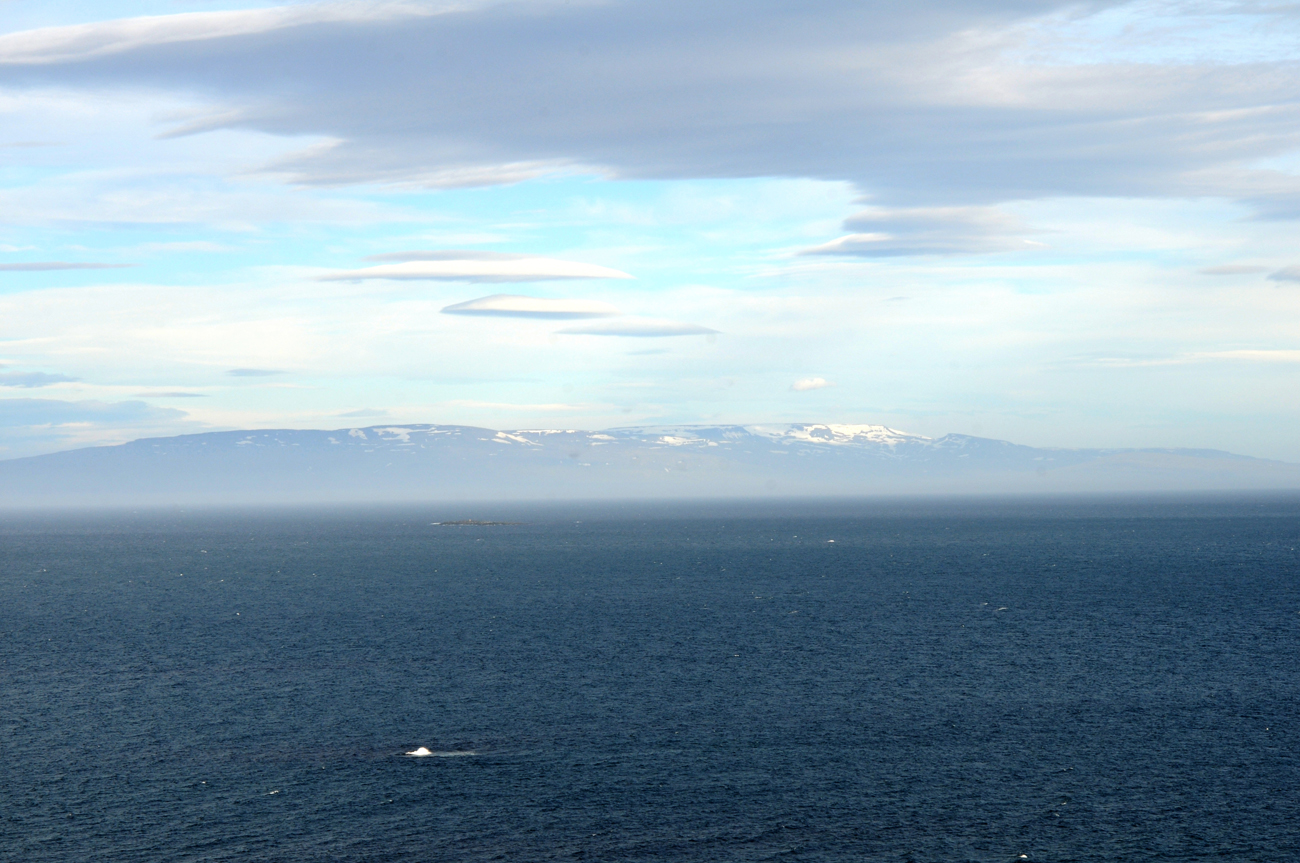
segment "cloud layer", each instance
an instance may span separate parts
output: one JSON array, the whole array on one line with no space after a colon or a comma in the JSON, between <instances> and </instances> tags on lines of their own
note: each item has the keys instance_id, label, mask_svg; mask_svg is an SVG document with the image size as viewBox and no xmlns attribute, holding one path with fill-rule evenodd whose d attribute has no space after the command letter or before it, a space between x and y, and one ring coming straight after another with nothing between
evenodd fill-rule
<instances>
[{"instance_id":1,"label":"cloud layer","mask_svg":"<svg viewBox=\"0 0 1300 863\"><path fill-rule=\"evenodd\" d=\"M497 294L443 307L442 314L553 319L582 319L614 316L619 314L618 309L607 303L589 300L540 298L517 295Z\"/></svg>"},{"instance_id":2,"label":"cloud layer","mask_svg":"<svg viewBox=\"0 0 1300 863\"><path fill-rule=\"evenodd\" d=\"M324 281L354 281L372 279L401 280L431 280L488 283L530 282L554 280L597 279L632 279L630 275L621 271L592 264L519 254L451 251L434 252L409 252L375 256L371 259L395 259L401 262L330 274L319 278Z\"/></svg>"},{"instance_id":3,"label":"cloud layer","mask_svg":"<svg viewBox=\"0 0 1300 863\"><path fill-rule=\"evenodd\" d=\"M798 4L748 0L567 3L563 2L321 4L91 24L0 36L0 85L148 89L206 95L213 111L173 128L174 135L239 127L283 135L324 136L326 142L268 167L303 183L387 182L438 185L508 182L567 167L638 178L793 176L852 181L883 205L956 206L1055 196L1219 195L1240 198L1269 215L1300 215L1300 181L1258 163L1300 146L1300 81L1290 60L1150 62L1141 47L1091 59L1057 32L1084 26L1089 15L1121 4L1099 0L1084 6L1059 0L923 0L903 5L821 0ZM1264 24L1294 26L1295 10L1280 6L1236 10Z\"/></svg>"},{"instance_id":4,"label":"cloud layer","mask_svg":"<svg viewBox=\"0 0 1300 863\"><path fill-rule=\"evenodd\" d=\"M0 428L43 426L157 422L183 418L185 413L175 409L154 407L140 401L111 402L93 401L67 401L44 399L12 398L0 400Z\"/></svg>"},{"instance_id":5,"label":"cloud layer","mask_svg":"<svg viewBox=\"0 0 1300 863\"><path fill-rule=\"evenodd\" d=\"M595 322L566 328L556 331L561 334L636 337L665 337L695 335L717 335L717 330L699 325L675 321L638 318L624 318L616 320Z\"/></svg>"},{"instance_id":6,"label":"cloud layer","mask_svg":"<svg viewBox=\"0 0 1300 863\"><path fill-rule=\"evenodd\" d=\"M1263 273L1268 271L1267 267L1256 265L1249 265L1241 264L1239 265L1222 265L1202 268L1198 271L1204 275L1219 276L1233 276L1250 275Z\"/></svg>"},{"instance_id":7,"label":"cloud layer","mask_svg":"<svg viewBox=\"0 0 1300 863\"><path fill-rule=\"evenodd\" d=\"M34 272L80 270L99 270L128 268L136 265L129 264L94 263L79 262L48 261L44 262L28 262L0 264L0 272Z\"/></svg>"},{"instance_id":8,"label":"cloud layer","mask_svg":"<svg viewBox=\"0 0 1300 863\"><path fill-rule=\"evenodd\" d=\"M58 383L75 382L76 378L61 374L54 374L38 372L0 372L0 387L38 388Z\"/></svg>"},{"instance_id":9,"label":"cloud layer","mask_svg":"<svg viewBox=\"0 0 1300 863\"><path fill-rule=\"evenodd\" d=\"M2 396L56 393L68 403L113 405L129 397L186 409L187 416L122 411L0 435L0 455L202 428L337 426L340 413L365 410L398 422L453 422L489 426L804 420L810 403L836 422L881 422L931 435L957 431L1060 446L1196 445L1300 459L1300 408L1277 396L1297 388L1294 230L1283 218L1300 215L1299 11L1281 4L920 0L916 3L554 0L351 1L255 11L156 17L0 36L0 147L12 169L0 193L0 338L12 383L51 389L0 388ZM141 270L41 274L40 269L139 260ZM91 13L47 4L49 21ZM77 382L32 376L59 370Z\"/></svg>"},{"instance_id":10,"label":"cloud layer","mask_svg":"<svg viewBox=\"0 0 1300 863\"><path fill-rule=\"evenodd\" d=\"M845 221L844 227L854 233L806 251L802 254L843 255L859 257L889 257L909 255L956 255L1028 250L1045 244L1023 237L1027 229L1014 218L993 208L981 207L915 208L891 209L879 208L858 213Z\"/></svg>"},{"instance_id":11,"label":"cloud layer","mask_svg":"<svg viewBox=\"0 0 1300 863\"><path fill-rule=\"evenodd\" d=\"M225 375L233 377L268 377L283 374L283 371L271 369L251 368L235 368L227 371Z\"/></svg>"}]
</instances>

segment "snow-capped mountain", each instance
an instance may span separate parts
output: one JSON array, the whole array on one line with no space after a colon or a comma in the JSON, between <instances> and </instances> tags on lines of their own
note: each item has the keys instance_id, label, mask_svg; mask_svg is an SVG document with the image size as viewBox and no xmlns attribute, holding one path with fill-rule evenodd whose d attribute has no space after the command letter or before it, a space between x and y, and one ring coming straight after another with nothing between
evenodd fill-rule
<instances>
[{"instance_id":1,"label":"snow-capped mountain","mask_svg":"<svg viewBox=\"0 0 1300 863\"><path fill-rule=\"evenodd\" d=\"M919 448L949 448L982 439L953 435L935 439L878 425L820 424L791 424L783 425L694 425L623 427L599 431L567 429L526 429L499 431L471 427L427 425L378 426L323 434L330 444L369 447L421 447L443 445L450 440L487 442L543 449L549 447L575 445L596 447L634 444L650 448L673 447L689 450L721 447L742 452L748 446L767 444L815 450L827 447L850 448L884 454ZM309 432L244 432L236 445L262 446L289 442L289 435L294 436L294 446L306 442L295 437Z\"/></svg>"},{"instance_id":2,"label":"snow-capped mountain","mask_svg":"<svg viewBox=\"0 0 1300 863\"><path fill-rule=\"evenodd\" d=\"M931 444L933 439L877 425L821 424L800 424L779 426L746 426L745 430L751 434L766 437L781 443L801 442L837 446L886 446L893 448L902 443Z\"/></svg>"},{"instance_id":3,"label":"snow-capped mountain","mask_svg":"<svg viewBox=\"0 0 1300 863\"><path fill-rule=\"evenodd\" d=\"M643 426L602 430L550 429L495 430L464 426L409 424L332 430L258 430L185 435L0 462L0 503L8 506L47 503L192 503L710 497L1146 490L1300 488L1300 466L1247 458L1214 451L1041 449L959 434L931 438L877 425L820 424Z\"/></svg>"}]
</instances>

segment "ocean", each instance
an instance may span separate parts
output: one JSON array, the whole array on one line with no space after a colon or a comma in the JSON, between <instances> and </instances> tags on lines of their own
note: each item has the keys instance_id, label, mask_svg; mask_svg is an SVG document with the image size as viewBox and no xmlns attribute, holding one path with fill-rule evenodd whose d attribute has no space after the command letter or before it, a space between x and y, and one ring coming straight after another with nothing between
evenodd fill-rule
<instances>
[{"instance_id":1,"label":"ocean","mask_svg":"<svg viewBox=\"0 0 1300 863\"><path fill-rule=\"evenodd\" d=\"M7 861L762 861L1300 861L1300 497L1208 499L505 506L30 514L0 515L0 859ZM437 525L462 518L517 523Z\"/></svg>"}]
</instances>

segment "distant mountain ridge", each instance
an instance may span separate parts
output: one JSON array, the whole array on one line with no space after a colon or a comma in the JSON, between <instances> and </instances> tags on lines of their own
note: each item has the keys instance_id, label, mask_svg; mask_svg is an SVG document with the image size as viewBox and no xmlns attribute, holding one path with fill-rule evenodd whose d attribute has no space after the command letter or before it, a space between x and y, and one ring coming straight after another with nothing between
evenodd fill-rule
<instances>
[{"instance_id":1,"label":"distant mountain ridge","mask_svg":"<svg viewBox=\"0 0 1300 863\"><path fill-rule=\"evenodd\" d=\"M194 434L0 461L0 505L203 504L441 500L714 497L911 494L1300 489L1300 466L1210 450L1162 449L1042 449L960 434L931 438L877 425L825 424L644 426L591 431L572 429L495 430L468 426L396 424L334 430L258 430Z\"/></svg>"}]
</instances>

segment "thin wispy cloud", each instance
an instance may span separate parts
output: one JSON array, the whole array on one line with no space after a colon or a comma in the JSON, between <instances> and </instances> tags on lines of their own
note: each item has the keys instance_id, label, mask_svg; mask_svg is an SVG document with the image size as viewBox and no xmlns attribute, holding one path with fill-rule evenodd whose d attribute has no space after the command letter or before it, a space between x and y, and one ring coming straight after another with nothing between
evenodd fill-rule
<instances>
[{"instance_id":1,"label":"thin wispy cloud","mask_svg":"<svg viewBox=\"0 0 1300 863\"><path fill-rule=\"evenodd\" d=\"M1223 361L1227 362L1280 363L1285 364L1300 363L1300 349L1238 349L1234 350L1192 352L1166 357L1105 357L1092 360L1090 364L1101 366L1116 367L1172 366Z\"/></svg>"},{"instance_id":2,"label":"thin wispy cloud","mask_svg":"<svg viewBox=\"0 0 1300 863\"><path fill-rule=\"evenodd\" d=\"M700 335L715 335L720 331L704 326L676 321L632 318L627 318L579 325L557 330L558 334L649 338Z\"/></svg>"},{"instance_id":3,"label":"thin wispy cloud","mask_svg":"<svg viewBox=\"0 0 1300 863\"><path fill-rule=\"evenodd\" d=\"M392 262L468 260L491 261L511 261L526 260L538 257L525 254L475 250L411 250L369 255L364 258L365 261L387 263Z\"/></svg>"},{"instance_id":4,"label":"thin wispy cloud","mask_svg":"<svg viewBox=\"0 0 1300 863\"><path fill-rule=\"evenodd\" d=\"M491 283L528 282L559 280L608 279L632 279L628 273L599 265L527 255L499 253L446 251L442 252L414 252L396 253L394 258L374 256L370 260L382 259L398 260L402 262L334 273L318 277L323 281L359 281L373 279L396 280L425 280Z\"/></svg>"},{"instance_id":5,"label":"thin wispy cloud","mask_svg":"<svg viewBox=\"0 0 1300 863\"><path fill-rule=\"evenodd\" d=\"M348 23L410 17L428 11L413 3L381 2L363 4L328 2L266 9L187 13L131 18L10 33L0 36L0 62L40 65L108 56L146 48L182 43L191 43L258 34L294 26L308 26L331 22Z\"/></svg>"},{"instance_id":6,"label":"thin wispy cloud","mask_svg":"<svg viewBox=\"0 0 1300 863\"><path fill-rule=\"evenodd\" d=\"M861 212L845 220L844 227L854 233L803 251L803 255L839 255L870 258L918 255L965 255L1027 250L1046 247L1043 242L1026 238L1028 229L1015 218L992 208L979 207L943 208L876 209Z\"/></svg>"},{"instance_id":7,"label":"thin wispy cloud","mask_svg":"<svg viewBox=\"0 0 1300 863\"><path fill-rule=\"evenodd\" d=\"M1296 265L1283 268L1271 273L1268 277L1269 281L1282 282L1300 282L1300 265Z\"/></svg>"},{"instance_id":8,"label":"thin wispy cloud","mask_svg":"<svg viewBox=\"0 0 1300 863\"><path fill-rule=\"evenodd\" d=\"M225 374L232 377L266 377L284 374L282 370L254 368L236 368L227 371Z\"/></svg>"},{"instance_id":9,"label":"thin wispy cloud","mask_svg":"<svg viewBox=\"0 0 1300 863\"><path fill-rule=\"evenodd\" d=\"M821 377L812 377L798 380L791 385L791 390L799 392L809 391L827 388L835 386L835 384Z\"/></svg>"},{"instance_id":10,"label":"thin wispy cloud","mask_svg":"<svg viewBox=\"0 0 1300 863\"><path fill-rule=\"evenodd\" d=\"M40 262L0 263L0 272L34 272L80 270L104 270L130 268L138 265L132 264L124 264L89 262L45 261Z\"/></svg>"},{"instance_id":11,"label":"thin wispy cloud","mask_svg":"<svg viewBox=\"0 0 1300 863\"><path fill-rule=\"evenodd\" d=\"M134 394L136 398L181 398L185 399L194 398L207 398L209 394L183 391L165 391L161 392L143 392Z\"/></svg>"},{"instance_id":12,"label":"thin wispy cloud","mask_svg":"<svg viewBox=\"0 0 1300 863\"><path fill-rule=\"evenodd\" d=\"M208 241L171 241L169 242L155 242L143 243L136 247L139 251L154 252L175 252L180 253L189 252L212 253L221 253L233 251L235 247L225 244Z\"/></svg>"},{"instance_id":13,"label":"thin wispy cloud","mask_svg":"<svg viewBox=\"0 0 1300 863\"><path fill-rule=\"evenodd\" d=\"M552 319L577 319L606 317L619 315L618 309L608 303L590 300L541 298L518 295L497 294L447 306L441 310L443 314L477 316Z\"/></svg>"},{"instance_id":14,"label":"thin wispy cloud","mask_svg":"<svg viewBox=\"0 0 1300 863\"><path fill-rule=\"evenodd\" d=\"M562 403L519 403L483 401L471 399L457 399L444 402L449 407L473 408L507 412L520 411L534 413L563 412L573 412L582 410L587 406Z\"/></svg>"},{"instance_id":15,"label":"thin wispy cloud","mask_svg":"<svg viewBox=\"0 0 1300 863\"><path fill-rule=\"evenodd\" d=\"M60 383L77 382L77 378L61 374L55 374L39 372L0 372L0 387L38 388Z\"/></svg>"},{"instance_id":16,"label":"thin wispy cloud","mask_svg":"<svg viewBox=\"0 0 1300 863\"><path fill-rule=\"evenodd\" d=\"M152 406L140 401L112 402L93 401L67 401L48 399L8 398L0 400L0 427L49 426L61 426L65 425L155 422L183 418L185 413L177 409Z\"/></svg>"},{"instance_id":17,"label":"thin wispy cloud","mask_svg":"<svg viewBox=\"0 0 1300 863\"><path fill-rule=\"evenodd\" d=\"M1198 272L1204 275L1217 276L1235 276L1260 274L1269 271L1266 266L1238 264L1236 265L1224 265L1201 268Z\"/></svg>"}]
</instances>

